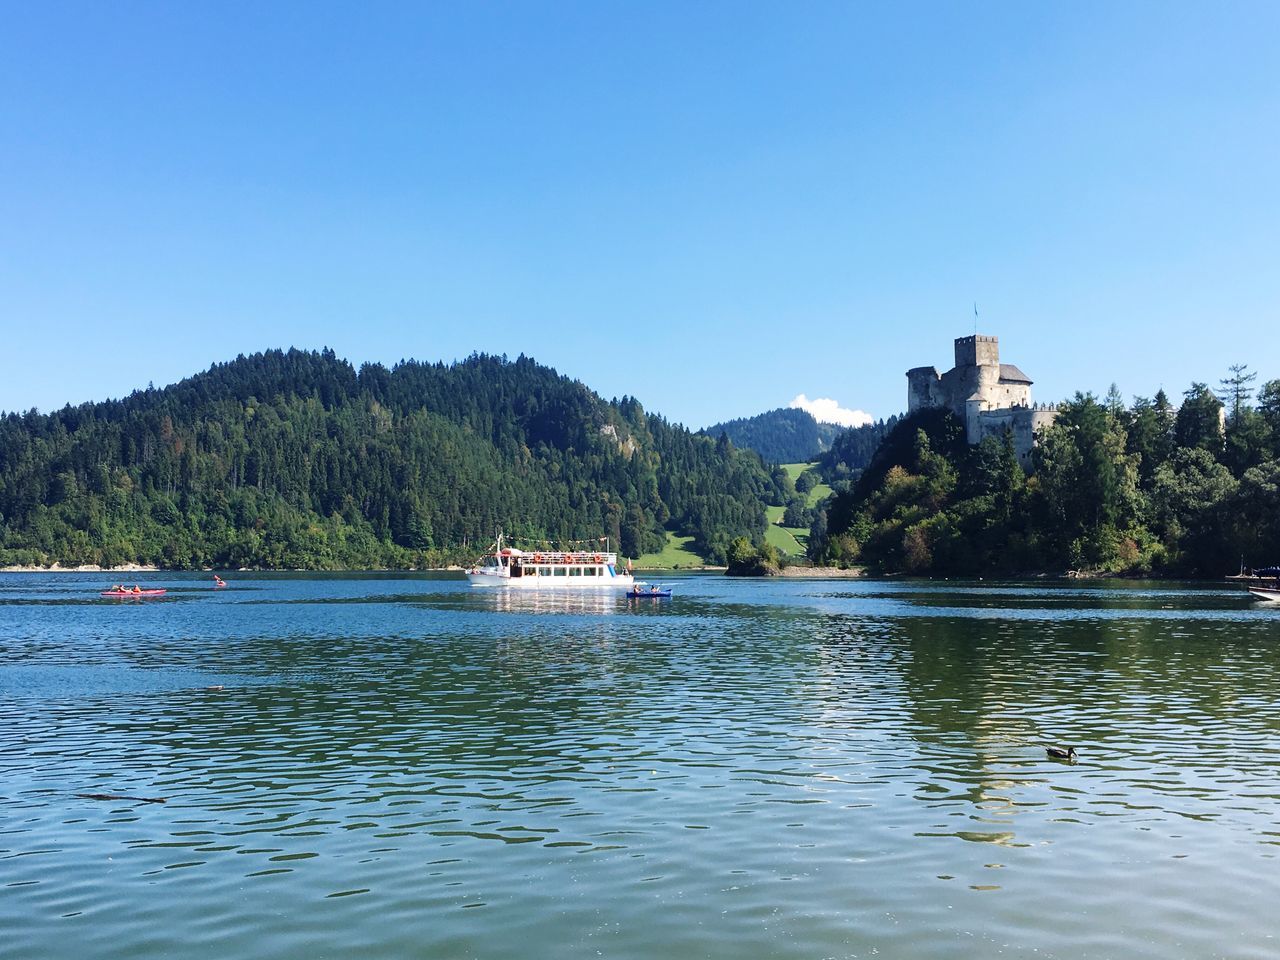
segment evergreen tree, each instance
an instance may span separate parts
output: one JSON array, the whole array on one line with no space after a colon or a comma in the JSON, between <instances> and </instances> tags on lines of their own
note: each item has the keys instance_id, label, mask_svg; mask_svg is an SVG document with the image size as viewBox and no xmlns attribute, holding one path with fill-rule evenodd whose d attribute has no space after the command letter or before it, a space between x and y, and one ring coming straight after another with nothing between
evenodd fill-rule
<instances>
[{"instance_id":1,"label":"evergreen tree","mask_svg":"<svg viewBox=\"0 0 1280 960\"><path fill-rule=\"evenodd\" d=\"M1280 459L1280 380L1270 380L1263 384L1258 393L1257 409L1265 424L1271 439L1270 453L1273 458Z\"/></svg>"},{"instance_id":2,"label":"evergreen tree","mask_svg":"<svg viewBox=\"0 0 1280 960\"><path fill-rule=\"evenodd\" d=\"M1149 490L1158 467L1167 461L1173 450L1173 413L1164 392L1160 391L1154 400L1137 396L1130 411L1126 451L1139 457L1138 466L1141 487Z\"/></svg>"},{"instance_id":3,"label":"evergreen tree","mask_svg":"<svg viewBox=\"0 0 1280 960\"><path fill-rule=\"evenodd\" d=\"M1256 372L1245 372L1249 369L1246 363L1229 366L1230 376L1221 380L1219 397L1228 412L1227 419L1228 426L1236 425L1252 394L1251 383L1256 380Z\"/></svg>"},{"instance_id":4,"label":"evergreen tree","mask_svg":"<svg viewBox=\"0 0 1280 960\"><path fill-rule=\"evenodd\" d=\"M1204 383L1194 383L1184 394L1184 401L1177 414L1174 431L1177 446L1187 448L1197 448L1205 450L1216 458L1221 457L1223 450L1223 404Z\"/></svg>"},{"instance_id":5,"label":"evergreen tree","mask_svg":"<svg viewBox=\"0 0 1280 960\"><path fill-rule=\"evenodd\" d=\"M1241 477L1248 469L1260 465L1273 456L1274 438L1264 416L1251 408L1245 406L1231 419L1226 430L1223 461L1236 477Z\"/></svg>"}]
</instances>

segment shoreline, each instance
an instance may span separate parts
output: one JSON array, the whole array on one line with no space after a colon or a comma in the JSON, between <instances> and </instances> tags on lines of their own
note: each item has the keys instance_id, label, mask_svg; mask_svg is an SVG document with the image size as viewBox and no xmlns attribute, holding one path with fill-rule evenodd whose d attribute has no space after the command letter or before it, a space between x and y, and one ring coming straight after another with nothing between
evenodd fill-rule
<instances>
[{"instance_id":1,"label":"shoreline","mask_svg":"<svg viewBox=\"0 0 1280 960\"><path fill-rule=\"evenodd\" d=\"M155 565L129 564L111 567L89 564L77 566L64 566L56 564L50 566L14 565L0 567L0 573L156 573L175 574L228 573L420 573L465 572L466 568L459 565L423 568L357 568L336 570L301 568L211 568L189 569L162 568Z\"/></svg>"},{"instance_id":2,"label":"shoreline","mask_svg":"<svg viewBox=\"0 0 1280 960\"><path fill-rule=\"evenodd\" d=\"M834 567L787 566L780 569L778 576L785 578L826 579L853 579L866 578L868 575L865 567L838 568Z\"/></svg>"},{"instance_id":3,"label":"shoreline","mask_svg":"<svg viewBox=\"0 0 1280 960\"><path fill-rule=\"evenodd\" d=\"M882 580L914 579L928 581L973 580L1000 580L1065 582L1095 580L1243 584L1254 582L1270 582L1271 579L1231 573L1222 577L1174 577L1155 574L1136 575L1074 570L1050 572L1043 571L993 575L908 575L901 572L874 572L865 567L842 568L793 565L781 568L777 573L741 577L737 579L764 579L783 578L829 580L871 579ZM111 567L90 564L66 566L56 563L50 566L10 565L0 567L0 573L35 574L128 574L271 573L355 574L362 573L464 573L466 568L460 565L414 568L356 568L337 570L298 568L220 568L178 569L162 568L152 564L127 564ZM727 567L706 565L699 567L634 567L635 574L725 574Z\"/></svg>"},{"instance_id":4,"label":"shoreline","mask_svg":"<svg viewBox=\"0 0 1280 960\"><path fill-rule=\"evenodd\" d=\"M50 566L16 565L0 567L0 573L151 573L162 572L160 568L154 565L128 564L111 567L105 567L94 564L88 564L76 566L63 566L56 563Z\"/></svg>"},{"instance_id":5,"label":"shoreline","mask_svg":"<svg viewBox=\"0 0 1280 960\"><path fill-rule=\"evenodd\" d=\"M637 574L642 573L722 573L728 570L726 566L703 565L705 566L679 566L671 567L649 566L633 566L633 573Z\"/></svg>"}]
</instances>

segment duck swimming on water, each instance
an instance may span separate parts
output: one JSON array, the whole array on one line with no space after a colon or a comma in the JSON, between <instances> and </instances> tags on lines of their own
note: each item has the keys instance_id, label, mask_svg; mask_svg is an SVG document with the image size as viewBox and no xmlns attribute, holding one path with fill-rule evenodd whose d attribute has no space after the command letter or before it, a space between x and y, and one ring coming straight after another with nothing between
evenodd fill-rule
<instances>
[{"instance_id":1,"label":"duck swimming on water","mask_svg":"<svg viewBox=\"0 0 1280 960\"><path fill-rule=\"evenodd\" d=\"M1054 759L1076 761L1076 752L1074 746L1047 746L1046 751L1049 757Z\"/></svg>"}]
</instances>

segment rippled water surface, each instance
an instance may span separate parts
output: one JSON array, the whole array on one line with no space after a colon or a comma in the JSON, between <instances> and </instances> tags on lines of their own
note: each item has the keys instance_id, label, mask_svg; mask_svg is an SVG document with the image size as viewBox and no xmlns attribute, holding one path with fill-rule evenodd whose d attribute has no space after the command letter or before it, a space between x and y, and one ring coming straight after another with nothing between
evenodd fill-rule
<instances>
[{"instance_id":1,"label":"rippled water surface","mask_svg":"<svg viewBox=\"0 0 1280 960\"><path fill-rule=\"evenodd\" d=\"M0 956L25 958L612 957L1274 957L1280 954L1280 611L1226 588L1181 586L677 579L672 601L512 595L427 576L248 576L215 593L203 578L149 577L171 591L162 601L100 601L105 575L0 575ZM1076 765L1048 760L1044 743L1076 744Z\"/></svg>"}]
</instances>

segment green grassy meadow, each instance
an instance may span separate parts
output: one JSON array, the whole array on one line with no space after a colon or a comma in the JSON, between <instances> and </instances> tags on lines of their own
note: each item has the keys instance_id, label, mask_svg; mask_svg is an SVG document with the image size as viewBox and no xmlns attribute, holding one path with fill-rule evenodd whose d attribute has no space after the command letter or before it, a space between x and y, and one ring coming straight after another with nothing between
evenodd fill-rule
<instances>
[{"instance_id":1,"label":"green grassy meadow","mask_svg":"<svg viewBox=\"0 0 1280 960\"><path fill-rule=\"evenodd\" d=\"M778 549L781 553L792 556L803 555L806 549L808 530L804 528L790 528L781 526L780 522L785 509L780 506L768 506L766 510L768 523L765 535L766 542Z\"/></svg>"},{"instance_id":2,"label":"green grassy meadow","mask_svg":"<svg viewBox=\"0 0 1280 960\"><path fill-rule=\"evenodd\" d=\"M782 553L789 556L802 556L806 553L809 529L783 527L780 522L784 513L784 508L780 506L766 508L768 524L765 539L767 543L773 545ZM809 492L807 505L811 507L832 493L831 487L824 483L819 483ZM793 482L807 469L813 465L808 463L792 463L782 465Z\"/></svg>"},{"instance_id":3,"label":"green grassy meadow","mask_svg":"<svg viewBox=\"0 0 1280 960\"><path fill-rule=\"evenodd\" d=\"M704 566L704 560L687 547L695 539L691 536L677 536L668 532L666 545L661 552L645 554L634 561L634 566L638 568L651 568L670 569L678 567L683 568L698 568Z\"/></svg>"},{"instance_id":4,"label":"green grassy meadow","mask_svg":"<svg viewBox=\"0 0 1280 960\"><path fill-rule=\"evenodd\" d=\"M810 491L807 505L811 507L832 493L832 489L829 485L820 482ZM814 465L809 463L793 463L781 465L793 482L807 469Z\"/></svg>"},{"instance_id":5,"label":"green grassy meadow","mask_svg":"<svg viewBox=\"0 0 1280 960\"><path fill-rule=\"evenodd\" d=\"M704 565L704 560L687 547L694 539L667 533L667 545L661 552L646 554L634 560L635 567L653 569L698 568ZM780 506L770 506L765 508L768 522L764 539L786 556L802 556L806 553L809 530L801 527L791 528L779 525L785 509ZM821 483L809 492L808 505L812 506L833 492L828 485ZM803 471L812 465L807 463L793 463L782 465L794 482Z\"/></svg>"}]
</instances>

